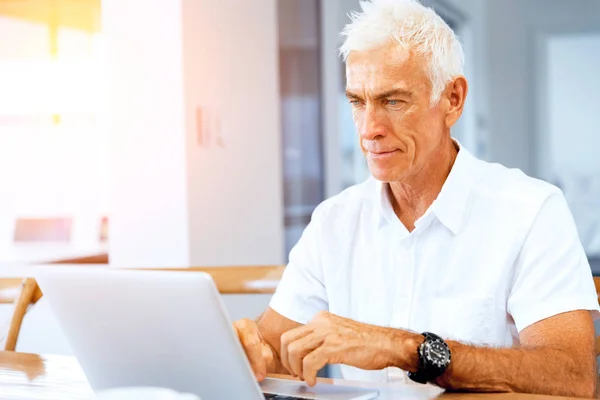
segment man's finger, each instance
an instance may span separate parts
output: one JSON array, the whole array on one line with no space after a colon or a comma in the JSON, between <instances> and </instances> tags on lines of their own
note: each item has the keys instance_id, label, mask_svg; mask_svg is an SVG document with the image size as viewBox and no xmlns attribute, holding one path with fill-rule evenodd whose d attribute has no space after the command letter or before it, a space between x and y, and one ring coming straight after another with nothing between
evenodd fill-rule
<instances>
[{"instance_id":1,"label":"man's finger","mask_svg":"<svg viewBox=\"0 0 600 400\"><path fill-rule=\"evenodd\" d=\"M284 333L281 337L280 359L282 364L286 369L286 370L292 374L294 374L291 368L289 363L288 348L289 344L307 335L312 332L313 328L306 325L288 331Z\"/></svg>"},{"instance_id":2,"label":"man's finger","mask_svg":"<svg viewBox=\"0 0 600 400\"><path fill-rule=\"evenodd\" d=\"M317 375L318 371L324 367L329 361L329 356L328 352L325 347L317 347L316 349L304 357L302 364L302 375L307 384L312 388L317 382Z\"/></svg>"},{"instance_id":3,"label":"man's finger","mask_svg":"<svg viewBox=\"0 0 600 400\"><path fill-rule=\"evenodd\" d=\"M313 331L307 335L289 344L287 348L288 350L288 362L293 373L301 379L304 379L303 374L303 367L302 363L305 356L306 356L318 347L322 345L324 337Z\"/></svg>"},{"instance_id":4,"label":"man's finger","mask_svg":"<svg viewBox=\"0 0 600 400\"><path fill-rule=\"evenodd\" d=\"M266 376L266 363L263 354L263 350L259 331L255 324L253 323L242 320L235 323L236 331L241 342L253 371L258 381L262 381Z\"/></svg>"},{"instance_id":5,"label":"man's finger","mask_svg":"<svg viewBox=\"0 0 600 400\"><path fill-rule=\"evenodd\" d=\"M262 357L265 362L267 366L267 371L269 366L273 363L274 359L274 352L272 348L266 343L263 340L262 346L261 344Z\"/></svg>"}]
</instances>

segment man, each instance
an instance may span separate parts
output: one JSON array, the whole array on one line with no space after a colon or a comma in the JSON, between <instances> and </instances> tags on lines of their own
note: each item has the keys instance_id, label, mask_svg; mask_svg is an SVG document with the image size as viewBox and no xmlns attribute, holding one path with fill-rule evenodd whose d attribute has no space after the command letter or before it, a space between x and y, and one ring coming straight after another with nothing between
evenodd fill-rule
<instances>
[{"instance_id":1,"label":"man","mask_svg":"<svg viewBox=\"0 0 600 400\"><path fill-rule=\"evenodd\" d=\"M433 383L448 389L483 391L511 391L593 397L595 390L594 330L592 316L599 309L591 273L564 197L556 187L507 168L478 160L451 138L450 131L462 113L467 91L461 46L451 29L432 11L411 0L374 0L363 4L363 9L344 30L346 38L341 50L346 61L348 97L363 150L373 177L322 203L290 256L290 262L269 307L257 322L242 319L234 324L259 381L269 372L292 373L313 386L317 371L327 364L341 364L344 378L362 380L401 380Z\"/></svg>"}]
</instances>

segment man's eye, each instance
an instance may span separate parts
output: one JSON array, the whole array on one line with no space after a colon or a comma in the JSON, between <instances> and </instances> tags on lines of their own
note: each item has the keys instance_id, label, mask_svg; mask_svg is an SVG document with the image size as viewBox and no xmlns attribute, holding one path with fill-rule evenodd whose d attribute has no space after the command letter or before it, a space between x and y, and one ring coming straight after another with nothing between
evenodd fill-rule
<instances>
[{"instance_id":1,"label":"man's eye","mask_svg":"<svg viewBox=\"0 0 600 400\"><path fill-rule=\"evenodd\" d=\"M349 101L351 105L355 106L359 106L361 104L360 100L351 100Z\"/></svg>"},{"instance_id":2,"label":"man's eye","mask_svg":"<svg viewBox=\"0 0 600 400\"><path fill-rule=\"evenodd\" d=\"M400 102L397 100L387 100L387 104L393 106L398 105Z\"/></svg>"}]
</instances>

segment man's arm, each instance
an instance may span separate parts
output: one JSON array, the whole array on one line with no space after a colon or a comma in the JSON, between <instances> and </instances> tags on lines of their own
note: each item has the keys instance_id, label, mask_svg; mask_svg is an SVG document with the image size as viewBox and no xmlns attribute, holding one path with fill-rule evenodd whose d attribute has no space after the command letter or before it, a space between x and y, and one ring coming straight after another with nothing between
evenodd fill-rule
<instances>
[{"instance_id":1,"label":"man's arm","mask_svg":"<svg viewBox=\"0 0 600 400\"><path fill-rule=\"evenodd\" d=\"M582 397L595 397L596 365L594 354L594 328L591 316L589 311L573 311L554 316L538 322L524 329L520 335L521 347L505 349L497 348L479 348L455 342L449 342L452 353L452 361L448 370L435 382L441 386L450 389L478 391L508 391Z\"/></svg>"},{"instance_id":2,"label":"man's arm","mask_svg":"<svg viewBox=\"0 0 600 400\"><path fill-rule=\"evenodd\" d=\"M452 352L452 361L449 368L435 383L448 389L479 391L506 391L587 397L595 397L596 370L594 352L594 328L589 311L571 311L542 320L527 327L520 333L521 348L482 348L451 341L448 342ZM307 381L311 385L316 384L316 372L327 363L340 363L371 370L395 366L407 371L416 371L418 367L417 348L423 340L422 335L407 331L364 324L325 312L319 314L309 324L285 333L281 341L281 360L284 367Z\"/></svg>"}]
</instances>

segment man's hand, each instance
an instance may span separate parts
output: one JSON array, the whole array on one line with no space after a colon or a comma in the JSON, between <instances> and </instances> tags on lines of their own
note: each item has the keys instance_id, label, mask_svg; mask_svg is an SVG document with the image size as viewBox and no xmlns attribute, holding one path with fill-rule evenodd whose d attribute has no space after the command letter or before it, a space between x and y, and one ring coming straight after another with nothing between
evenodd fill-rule
<instances>
[{"instance_id":1,"label":"man's hand","mask_svg":"<svg viewBox=\"0 0 600 400\"><path fill-rule=\"evenodd\" d=\"M367 370L376 370L385 368L396 364L393 344L396 339L395 330L366 324L337 316L328 312L320 312L306 325L286 332L281 337L281 361L284 367L293 374L304 380L311 386L315 386L317 372L327 364L344 364Z\"/></svg>"},{"instance_id":2,"label":"man's hand","mask_svg":"<svg viewBox=\"0 0 600 400\"><path fill-rule=\"evenodd\" d=\"M276 357L273 350L266 340L263 338L255 321L248 319L244 319L234 322L234 328L246 353L248 359L250 363L257 380L260 382L266 378L267 371L271 369Z\"/></svg>"}]
</instances>

